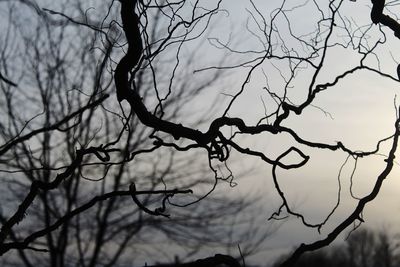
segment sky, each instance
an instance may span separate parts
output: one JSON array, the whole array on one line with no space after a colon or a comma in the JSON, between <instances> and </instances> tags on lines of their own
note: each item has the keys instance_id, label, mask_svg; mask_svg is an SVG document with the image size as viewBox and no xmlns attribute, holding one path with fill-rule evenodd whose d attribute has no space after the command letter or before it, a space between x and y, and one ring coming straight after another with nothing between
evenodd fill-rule
<instances>
[{"instance_id":1,"label":"sky","mask_svg":"<svg viewBox=\"0 0 400 267\"><path fill-rule=\"evenodd\" d=\"M334 144L339 140L353 150L373 150L378 140L393 134L397 108L400 85L397 79L396 69L400 60L399 41L390 30L382 27L385 37L377 26L369 26L370 1L344 1L339 21L330 44L337 43L345 44L349 39L343 28L345 22L356 44L361 32L365 32L364 48L372 45L376 40L386 38L386 43L377 48L375 54L367 57L365 64L390 75L395 79L387 78L370 71L360 71L343 79L335 86L319 94L312 105L299 116L292 116L284 125L296 130L299 135L309 140ZM324 219L336 203L338 191L338 174L347 157L346 153L303 148L311 158L309 163L300 170L280 172L279 180L292 207L306 216L309 221L316 223ZM324 237L334 225L346 218L358 202L350 196L350 178L356 160L350 158L344 166L340 176L341 186L341 205L320 235L314 230L306 229L299 220L292 218L285 222L275 234L265 243L266 251L253 258L258 261L278 254L304 242L310 242ZM399 179L400 169L398 163L385 182L378 197L366 207L364 212L365 226L380 229L385 228L394 233L399 232L396 228L400 221ZM228 19L234 25L229 36L240 36L236 48L249 51L262 49L256 23L248 17L254 16L258 22L262 22L259 15L249 6L247 1L230 1L225 4L230 14ZM255 123L264 112L263 98L267 111L272 106L262 89L266 83L265 76L256 71L229 114L235 116L245 118L247 123ZM243 166L255 166L256 172L251 178L245 177L239 180L239 186L244 190L260 192L265 196L265 214L260 214L266 218L279 206L280 201L273 187L270 167L257 159L245 159L240 156ZM352 191L354 196L361 197L370 191L378 174L383 170L388 147L387 142L377 155L358 160L353 179ZM337 46L328 50L326 62L318 78L321 83L333 81L337 75L357 64L362 56L350 46L346 47ZM288 1L285 6L288 10L300 3L306 4L288 13L287 19L291 22L292 30L300 35L312 31L317 23L318 11L312 1ZM286 136L274 136L270 134L238 138L243 147L248 146L273 157L284 151L294 141ZM274 92L281 93L284 77L289 77L285 63L275 61L272 66L267 63L261 65ZM299 71L288 93L292 100L301 103L306 95L310 78L310 68ZM271 11L282 1L253 1L268 22ZM288 29L284 17L278 17L275 26L282 31L283 39ZM288 38L287 47L302 52L301 47L294 39ZM327 1L317 1L326 14ZM396 12L396 6L391 6L384 12ZM239 72L236 77L242 82L246 79ZM243 60L255 57L251 53L247 53ZM236 89L229 88L229 94L234 94Z\"/></svg>"},{"instance_id":2,"label":"sky","mask_svg":"<svg viewBox=\"0 0 400 267\"><path fill-rule=\"evenodd\" d=\"M224 71L226 75L222 83L210 88L195 102L197 106L189 106L188 109L206 109L212 103L208 100L219 96L219 107L213 117L221 116L230 99L244 86L243 92L228 111L229 116L242 118L250 125L255 124L266 113L276 109L276 104L264 88L279 95L284 95L285 79L290 79L290 69L287 60L265 60L252 74L249 81L245 83L250 68L264 53L266 38L260 30L264 19L268 24L275 8L281 5L282 1L275 0L271 1L253 0L254 6L247 0L224 0L221 6L223 10L210 25L207 44L201 47L205 56L198 59L197 69L214 66L223 59L222 67L229 67L236 64L243 64L240 68L229 68ZM395 103L400 104L396 97L399 93L400 85L396 78L396 68L400 60L400 40L396 39L391 32L383 27L387 41L376 49L375 55L370 55L365 62L368 66L379 69L396 79L391 79L370 71L361 71L347 77L334 86L319 94L311 106L305 109L301 115L292 115L283 125L292 128L302 137L308 140L333 144L340 141L353 150L373 150L378 140L393 134L396 115ZM275 158L292 145L298 146L310 157L308 164L302 168L291 171L278 170L279 181L292 208L301 213L312 223L318 223L326 217L337 201L338 187L338 175L342 186L340 206L320 235L316 230L304 227L298 219L293 218L274 223L280 227L263 245L263 251L248 260L252 262L265 262L303 242L310 242L322 238L355 207L356 201L350 194L350 179L355 162L352 158L347 159L347 153L308 148L297 144L287 134L275 135L265 133L252 136L239 136L234 139L242 146L261 151L271 158ZM236 175L238 187L226 190L226 194L235 194L236 190L245 195L257 194L261 196L261 211L256 216L262 223L259 227L267 230L271 223L267 219L282 204L272 182L271 166L254 157L232 153L230 168ZM284 7L287 12L276 17L274 27L277 31L272 42L278 54L284 50L295 50L301 55L307 53L306 45L289 35L288 20L293 33L307 40L307 34L314 32L322 11L328 16L327 1L318 1L320 10L315 6L314 1L287 1ZM354 1L345 0L330 44L348 44L350 32L356 45L362 36L363 49L384 36L377 26L369 26L370 1ZM368 205L364 213L365 226L378 228L387 227L396 234L400 220L400 200L398 196L400 191L400 165L396 164L376 200ZM380 154L357 161L357 169L353 176L352 194L361 197L369 192L377 176L383 168L388 146L384 144ZM346 47L338 45L328 50L326 62L318 78L319 83L332 82L337 75L357 64L361 56L350 44ZM305 64L296 70L296 77L290 83L286 94L293 103L301 103L305 98L313 69ZM206 75L213 69L197 72L193 75ZM326 32L315 37L322 42ZM229 46L232 50L220 49L222 44ZM320 24L325 31L328 20ZM385 11L397 11L395 5ZM224 129L224 134L229 135L231 129ZM288 160L295 162L298 158L294 157ZM285 40L282 44L277 37ZM209 5L216 1L208 0Z\"/></svg>"},{"instance_id":3,"label":"sky","mask_svg":"<svg viewBox=\"0 0 400 267\"><path fill-rule=\"evenodd\" d=\"M218 96L217 111L211 116L215 118L222 115L232 96L243 90L228 112L229 116L243 118L248 125L255 125L264 114L276 110L276 104L264 88L280 96L284 95L285 81L291 78L288 60L265 60L251 74L249 81L245 83L250 69L265 53L267 38L261 30L264 22L268 25L273 16L275 32L271 40L276 54L281 56L285 50L295 51L302 56L310 52L305 45L289 35L290 31L300 38L309 42L312 35L321 44L327 35L328 19L319 23L322 11L327 19L330 15L327 1L285 1L285 14L277 14L275 9L283 4L280 0L266 1L224 0L221 5L221 12L214 17L206 33L208 40L201 45L194 64L190 67L197 70L213 66L225 67L222 81L206 90L204 94L187 107L189 111L207 109L215 103L208 100ZM387 39L386 43L381 45L365 60L365 64L396 78L391 79L369 71L360 71L348 76L336 85L317 95L312 106L306 108L301 115L292 115L282 124L293 129L302 137L308 140L333 144L340 141L353 150L373 150L378 140L389 136L393 133L396 114L394 103L400 87L396 77L396 69L400 59L399 40L389 31L383 27L384 36L377 26L370 26L370 1L346 1L342 5L332 36L324 65L317 79L318 83L333 82L338 75L359 63L361 56L353 46L360 44L361 53L378 40ZM291 171L278 170L279 181L292 209L302 213L310 223L322 222L337 202L339 170L346 160L347 153L301 147L286 134L275 135L264 133L253 136L239 136L234 139L242 146L262 152L270 158L275 158L292 145L301 148L310 158L308 164L302 168ZM292 218L283 222L274 222L280 229L263 244L264 250L248 260L252 262L263 262L304 242L311 242L324 237L336 224L345 219L357 202L350 196L350 178L355 162L351 157L344 166L340 176L342 188L340 206L320 234L314 229L307 229L298 219ZM262 211L255 218L261 221L260 229L269 229L271 222L267 220L282 204L272 182L271 166L254 157L232 153L231 168L239 185L235 188L227 190L226 194L235 194L236 190L245 195L257 194L263 196L260 203ZM400 168L397 164L384 185L378 198L365 209L364 218L368 227L392 226L393 232L400 221L400 203L398 193ZM377 176L383 168L388 145L384 145L380 155L358 160L351 191L359 198L369 192ZM293 103L300 104L305 99L313 70L308 64L302 64L296 71L296 75L287 88L287 96ZM203 77L213 73L214 69L196 72L189 79ZM193 46L182 47L182 54L192 52ZM318 24L321 28L321 34L314 34ZM224 135L229 136L231 129L225 128ZM215 5L215 1L207 0L204 4ZM385 11L396 12L396 5ZM230 68L235 65L242 65L237 68ZM351 35L353 43L349 43ZM228 49L220 49L225 45ZM207 129L206 123L202 129Z\"/></svg>"}]
</instances>

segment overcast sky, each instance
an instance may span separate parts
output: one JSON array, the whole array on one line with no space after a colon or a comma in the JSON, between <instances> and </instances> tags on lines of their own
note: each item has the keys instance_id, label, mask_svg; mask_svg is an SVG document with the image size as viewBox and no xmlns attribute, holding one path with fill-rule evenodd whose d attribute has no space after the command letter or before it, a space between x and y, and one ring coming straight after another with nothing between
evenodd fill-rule
<instances>
[{"instance_id":1,"label":"overcast sky","mask_svg":"<svg viewBox=\"0 0 400 267\"><path fill-rule=\"evenodd\" d=\"M313 103L300 116L292 115L283 125L290 127L307 140L332 144L340 141L353 150L374 150L377 141L393 134L396 115L395 98L400 91L400 82L367 71L360 71L343 79L335 86L319 94ZM213 65L221 57L225 57L226 66L247 62L263 55L265 40L258 26L263 24L262 14L267 24L274 9L283 3L279 0L268 1L254 0L257 11L248 0L224 0L221 7L228 12L221 12L210 25L209 45L203 48L208 56L199 60L199 68ZM292 209L305 215L310 222L317 223L325 219L337 201L339 171L348 156L344 153L300 147L311 158L308 164L298 171L279 171L279 180ZM229 116L244 118L249 125L254 124L267 112L273 111L276 106L263 88L267 86L278 95L282 95L286 79L290 76L287 61L266 61L253 74L229 112ZM343 220L358 202L350 196L350 178L355 162L351 157L344 166L339 179L342 183L341 206L319 236L317 230L304 227L299 220L293 218L284 223L280 228L264 245L265 251L249 260L262 262L303 242L310 242L324 237L335 224ZM258 215L265 224L260 224L260 229L269 227L268 217L280 206L281 201L273 186L271 171L271 166L256 158L235 154L231 168L238 176L238 190L245 194L257 193L263 195L263 210ZM288 36L288 21L293 32L300 36L314 32L322 12L329 15L327 8L329 1L318 1L320 10L315 5L313 1L301 1L289 0L284 6L287 16L279 15L274 25L285 41L286 49L305 52L299 42ZM395 227L400 223L400 168L397 164L386 181L377 199L366 207L364 218L368 227ZM354 41L359 40L361 33L367 31L363 37L368 40L367 46L384 37L376 25L369 28L370 1L357 0L356 2L345 0L332 43L346 43L348 39L342 23L348 23L348 30L354 34ZM353 178L352 194L360 198L369 192L377 176L383 169L388 146L384 145L380 155L359 159ZM345 70L355 66L361 57L351 46L345 48L338 46L328 50L326 63L318 79L320 83L331 82ZM400 40L396 39L391 32L383 28L388 41L376 50L376 56L369 56L366 64L396 78L396 69L400 59ZM274 158L296 143L286 135L260 134L256 136L239 137L235 139L243 146L264 152L267 156ZM253 62L226 72L231 76L218 88L210 88L208 98L213 94L221 97L220 106L225 107L233 95L240 91ZM306 98L312 68L300 69L287 91L290 100L299 105ZM226 44L237 52L212 48L211 44L217 46ZM250 175L242 174L245 168L253 170ZM397 11L395 6L386 11ZM222 115L223 107L215 116ZM104 4L94 2L87 5ZM195 75L203 75L207 72L201 72ZM216 60L209 64L206 60Z\"/></svg>"},{"instance_id":2,"label":"overcast sky","mask_svg":"<svg viewBox=\"0 0 400 267\"><path fill-rule=\"evenodd\" d=\"M396 113L394 105L400 86L398 82L368 71L360 71L340 81L338 85L318 95L312 107L307 108L301 116L292 116L284 125L292 127L303 137L309 140L333 144L339 140L353 150L374 150L377 141L392 134ZM280 172L280 181L288 199L295 209L305 214L311 222L316 223L324 219L335 204L338 191L338 172L348 156L342 152L334 152L315 149L305 149L306 153L311 156L310 162L300 170ZM343 220L355 206L357 201L350 196L350 177L355 163L354 159L349 159L344 167L340 177L342 185L341 206L321 235L302 226L300 221L293 218L282 226L278 232L265 245L268 249L265 255L290 248L290 246L323 238L335 223ZM384 185L378 198L365 209L364 216L367 227L388 228L396 232L396 227L399 223L400 200L399 196L400 176L400 167L396 165ZM260 18L249 5L248 1L229 1L224 4L231 15L225 19L234 25L228 38L228 30L222 31L221 40L232 38L239 50L261 50L262 45L257 37L249 32L247 28L257 33L256 25L252 19L248 10L252 10L255 18L260 22ZM265 195L265 218L270 217L268 213L280 206L279 198L273 188L270 166L264 164L258 159L244 157L241 162L246 166L256 163L257 173L250 179L244 177L239 183L243 190L255 190ZM265 78L259 73L255 73L231 111L230 115L245 117L248 123L255 123L264 112L262 87L265 86ZM386 144L380 155L359 159L353 178L353 194L357 197L362 197L370 191L377 176L384 168L384 161L388 146ZM393 33L382 27L388 41L376 50L376 56L367 57L366 64L396 78L397 65L400 60L399 40L393 37ZM328 50L326 66L320 76L321 82L332 82L337 75L357 64L361 57L355 49L338 47ZM344 1L341 15L344 21L351 23L352 31L356 37L369 26L370 1ZM240 139L242 143L273 157L287 149L292 140L284 136L275 136L267 134ZM293 31L299 34L311 32L317 25L318 11L311 0L306 5L295 10L288 15ZM296 103L301 103L307 93L309 77L307 69L297 75L289 94ZM263 68L273 89L279 92L282 81L281 73L266 63ZM282 1L253 1L266 20L270 20L270 13ZM373 25L365 36L370 44L384 35ZM336 42L344 42L345 38L339 21L338 28L334 33ZM284 19L279 18L275 26L282 28L283 36L287 29ZM288 1L285 6L288 10L300 3L308 1ZM274 62L276 68L280 68L283 76L287 74L279 62ZM327 1L318 1L322 10L326 11ZM289 41L287 47L299 50L298 45ZM241 88L237 86L228 88L230 95ZM236 77L243 82L244 78L239 72ZM264 98L267 110L271 103ZM395 6L384 12L395 11ZM254 54L248 53L246 57L251 58Z\"/></svg>"}]
</instances>

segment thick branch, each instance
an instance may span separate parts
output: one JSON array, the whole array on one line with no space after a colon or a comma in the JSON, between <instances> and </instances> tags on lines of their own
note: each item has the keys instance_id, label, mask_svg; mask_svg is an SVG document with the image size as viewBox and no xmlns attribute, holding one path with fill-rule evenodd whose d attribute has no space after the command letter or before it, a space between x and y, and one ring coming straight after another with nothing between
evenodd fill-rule
<instances>
[{"instance_id":1,"label":"thick branch","mask_svg":"<svg viewBox=\"0 0 400 267\"><path fill-rule=\"evenodd\" d=\"M400 24L394 19L387 15L383 14L383 10L385 5L385 0L371 0L372 4L371 17L372 22L376 24L380 23L388 27L393 31L395 36L399 38L400 38Z\"/></svg>"},{"instance_id":2,"label":"thick branch","mask_svg":"<svg viewBox=\"0 0 400 267\"><path fill-rule=\"evenodd\" d=\"M308 142L299 138L294 132L278 124L272 125L265 124L254 126L247 126L243 120L239 118L220 117L214 120L211 124L207 132L203 132L185 126L161 119L151 113L144 104L141 97L136 91L131 89L129 83L129 74L139 62L143 48L140 34L138 17L135 13L135 5L137 1L131 1L121 0L121 14L123 23L123 27L128 43L128 50L126 55L121 59L116 68L114 76L118 101L124 100L128 101L133 111L138 117L143 124L156 130L170 134L176 139L185 138L191 140L204 147L210 143L213 151L220 151L218 144L215 140L221 135L220 129L225 126L233 126L238 128L242 134L258 134L264 132L268 132L275 134L282 132L288 132L297 140L312 146L322 148L333 150L342 149L347 152L351 152L341 144L331 145L319 144ZM311 102L318 90L315 90L307 103L299 109L301 110ZM301 112L295 110L296 114ZM224 160L225 157L218 157ZM289 112L288 108L285 112Z\"/></svg>"},{"instance_id":3,"label":"thick branch","mask_svg":"<svg viewBox=\"0 0 400 267\"><path fill-rule=\"evenodd\" d=\"M77 168L81 165L84 155L91 154L97 155L99 151L104 153L108 152L102 148L90 147L90 148L78 150L76 154L76 157L63 173L57 175L55 179L51 182L47 183L42 181L36 180L32 182L29 192L25 198L22 202L18 207L17 211L5 222L1 228L0 233L0 256L3 252L3 244L10 232L13 227L21 221L22 221L25 216L27 211L40 191L46 191L54 189L58 187L62 181L66 179L72 175Z\"/></svg>"},{"instance_id":4,"label":"thick branch","mask_svg":"<svg viewBox=\"0 0 400 267\"><path fill-rule=\"evenodd\" d=\"M3 76L1 72L0 73L0 80L1 80L10 85L11 86L12 86L16 87L17 85L17 84L13 82L4 76Z\"/></svg>"},{"instance_id":5,"label":"thick branch","mask_svg":"<svg viewBox=\"0 0 400 267\"><path fill-rule=\"evenodd\" d=\"M398 141L400 134L400 127L399 129L400 120L398 119L395 124L395 134L394 134L392 146L387 159L386 160L386 167L377 178L375 185L371 193L364 197L359 200L358 204L352 213L341 223L331 232L328 235L325 239L319 240L313 243L307 244L301 244L287 260L280 265L282 267L288 267L293 266L300 256L306 252L313 251L319 249L328 245L336 239L339 234L340 234L349 226L355 221L360 219L360 215L368 203L375 199L379 192L386 177L388 176L392 169L394 164L395 154L397 149Z\"/></svg>"},{"instance_id":6,"label":"thick branch","mask_svg":"<svg viewBox=\"0 0 400 267\"><path fill-rule=\"evenodd\" d=\"M78 150L77 156L68 168L62 173L57 175L53 182L45 183L41 181L36 181L32 182L29 192L12 217L4 223L0 231L0 256L5 252L2 252L3 243L9 234L13 226L17 224L22 221L26 214L27 210L33 202L40 190L48 190L56 188L61 182L63 180L71 175L74 171L80 164L82 160L84 153Z\"/></svg>"},{"instance_id":7,"label":"thick branch","mask_svg":"<svg viewBox=\"0 0 400 267\"><path fill-rule=\"evenodd\" d=\"M180 264L160 265L148 266L151 267L214 267L222 265L230 267L239 267L241 266L237 260L231 256L227 255L217 254L215 256L197 260L193 262Z\"/></svg>"}]
</instances>

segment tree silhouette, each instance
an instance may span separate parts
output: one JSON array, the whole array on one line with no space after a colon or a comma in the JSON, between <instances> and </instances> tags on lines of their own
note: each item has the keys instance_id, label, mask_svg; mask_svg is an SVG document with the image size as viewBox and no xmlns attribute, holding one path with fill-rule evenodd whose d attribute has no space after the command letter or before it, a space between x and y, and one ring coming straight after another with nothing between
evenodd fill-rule
<instances>
[{"instance_id":1,"label":"tree silhouette","mask_svg":"<svg viewBox=\"0 0 400 267\"><path fill-rule=\"evenodd\" d=\"M210 67L190 66L203 59L197 53L200 37L206 35L218 15L229 13L223 9L223 1L153 1L121 0L104 4L99 20L90 15L90 8L79 2L72 5L79 13L81 19L75 19L68 3L62 4L62 11L41 7L36 3L25 0L19 2L35 11L41 19L41 23L19 22L45 33L24 38L23 52L6 36L3 47L1 77L3 94L4 121L1 126L4 143L0 151L4 174L16 174L5 180L19 204L4 208L0 233L0 255L16 250L25 264L30 265L24 250L43 251L43 238L49 246L52 266L58 265L71 241L63 234L73 224L77 263L82 266L113 265L133 236L151 226L179 243L193 241L205 236L218 239L226 236L223 231L208 231L215 222L224 223L220 216L240 211L245 205L237 198L226 198L215 194L221 181L235 184L231 166L235 166L234 155L256 158L271 166L272 183L281 203L269 219L296 218L305 226L323 233L341 205L343 168L352 163L354 167L350 179L350 195L358 204L318 241L300 245L280 266L293 266L302 254L330 245L346 229L364 222L363 211L367 204L376 198L385 179L392 171L400 133L398 112L391 135L376 141L374 149L354 148L342 141L323 141L302 136L301 132L289 124L313 107L328 115L327 111L315 105L317 99L357 73L366 72L397 82L399 78L394 75L397 65L389 72L381 69L379 50L386 45L388 28L398 38L400 34L398 20L385 13L385 1L372 0L369 25L360 27L345 12L345 0L332 0L322 4L312 1L291 4L284 1L270 14L266 14L251 0L249 33L261 44L258 50L236 47L229 41L209 37L211 46L238 58L228 62L212 62ZM310 154L314 150L345 154L347 158L337 172L338 188L335 206L327 210L325 218L316 223L295 207L280 180L285 173L302 170L312 160ZM375 155L385 155L385 164L369 192L358 198L352 190L353 177L358 161ZM244 78L215 105L222 109L191 117L187 114L201 105L201 110L210 110L200 93L210 88L222 87L219 78L225 69L244 73ZM255 82L257 76L264 77L265 83L261 86L263 113L254 120L236 115L238 105L250 87L261 87ZM243 137L264 135L290 137L290 143L282 143L276 155L246 146ZM337 72L332 70L330 53L336 49L346 49L357 55L357 60ZM314 24L307 32L297 31L294 20L305 18L291 15L308 7L312 7ZM38 88L39 95L28 90L16 96L15 85L25 84L26 75L35 83L26 83L29 88ZM40 227L31 228L26 218L35 213L43 215ZM202 217L193 224L200 233L184 231L180 224L185 225L198 216ZM78 37L85 39L89 31L94 38L78 45L82 53L73 52ZM228 256L216 256L203 260L209 264L217 265ZM14 49L29 59L11 60L9 54ZM114 247L105 251L100 246L107 240L114 240ZM282 78L270 82L271 68ZM204 169L198 166L206 166L213 179L204 179ZM192 209L205 203L205 215ZM68 53L73 53L78 62L69 62ZM389 2L386 6L390 12L396 5ZM37 71L26 74L26 65ZM93 255L87 263L84 256L88 252ZM24 175L29 180L20 182L19 175ZM83 242L88 235L96 241ZM69 29L71 25L79 31L71 33ZM15 12L14 2L6 1ZM195 51L185 58L184 51ZM363 246L357 253L370 250ZM82 220L88 229L81 229ZM238 262L226 263L235 267ZM8 23L15 23L11 15ZM172 214L177 219L167 220Z\"/></svg>"},{"instance_id":2,"label":"tree silhouette","mask_svg":"<svg viewBox=\"0 0 400 267\"><path fill-rule=\"evenodd\" d=\"M263 232L255 229L255 220L251 216L256 210L255 197L232 197L215 194L187 208L170 207L195 202L214 186L213 178L208 171L207 162L201 163L196 152L181 155L176 149L153 143L152 131L140 124L138 118L132 114L126 117L116 101L107 102L108 94L114 91L113 75L115 66L111 57L120 57L117 40L118 31L113 21L101 22L87 16L84 1L68 1L56 7L73 6L64 12L79 12L76 20L55 11L41 9L38 3L26 1L19 3L1 3L8 12L6 28L9 36L3 37L1 58L3 71L18 81L18 85L9 82L1 83L2 119L0 127L3 144L0 150L1 160L1 209L3 265L21 264L25 266L109 266L126 263L139 265L145 262L137 256L150 260L171 247L164 242L183 248L182 259L194 255L207 245L218 247L220 251L236 249L239 242L243 248L243 255L249 255L256 251L259 243L269 235L269 230ZM164 119L177 120L193 114L183 113L184 108L206 88L224 79L219 71L192 84L185 80L186 70L174 74L174 93L163 101ZM142 99L152 101L153 74L144 68L138 75L137 90L148 93ZM166 53L165 57L160 56L153 72L161 76L170 75L170 65L178 60ZM194 51L179 60L189 71L193 61L198 55ZM213 109L202 112L191 123L199 126L211 113ZM235 231L236 226L253 223L251 231ZM160 37L157 31L163 21L154 23L153 39ZM181 193L190 195L181 200L171 197ZM157 81L158 86L168 86L169 80ZM172 249L169 256L170 261L177 252ZM17 248L18 254L5 253ZM195 194L189 189L195 187L199 190ZM100 12L107 13L107 7ZM91 24L83 24L90 20Z\"/></svg>"},{"instance_id":3,"label":"tree silhouette","mask_svg":"<svg viewBox=\"0 0 400 267\"><path fill-rule=\"evenodd\" d=\"M351 233L345 243L321 250L307 254L298 261L294 266L306 266L310 267L314 266L327 267L334 267L338 266L349 267L371 266L375 267L382 266L389 267L394 266L398 266L398 253L395 248L395 239L389 235L389 233L383 230L379 231L373 231L365 228L361 228Z\"/></svg>"}]
</instances>

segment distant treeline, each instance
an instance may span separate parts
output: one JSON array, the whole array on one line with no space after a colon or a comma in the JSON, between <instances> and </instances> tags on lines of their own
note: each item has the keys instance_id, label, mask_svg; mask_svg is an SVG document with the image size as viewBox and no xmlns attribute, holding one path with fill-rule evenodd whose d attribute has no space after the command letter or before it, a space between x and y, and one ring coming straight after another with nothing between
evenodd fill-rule
<instances>
[{"instance_id":1,"label":"distant treeline","mask_svg":"<svg viewBox=\"0 0 400 267\"><path fill-rule=\"evenodd\" d=\"M294 267L400 267L400 256L399 245L397 236L392 236L386 231L374 231L367 229L358 229L350 234L345 243L325 249L303 255ZM289 255L282 255L273 266L274 267L278 266L278 264Z\"/></svg>"}]
</instances>

